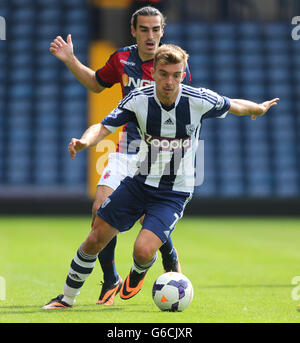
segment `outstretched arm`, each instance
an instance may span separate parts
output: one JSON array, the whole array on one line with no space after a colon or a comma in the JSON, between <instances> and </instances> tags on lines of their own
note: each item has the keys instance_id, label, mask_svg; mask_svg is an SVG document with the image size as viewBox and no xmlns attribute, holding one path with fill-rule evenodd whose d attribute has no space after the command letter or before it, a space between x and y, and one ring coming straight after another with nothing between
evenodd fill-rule
<instances>
[{"instance_id":1,"label":"outstretched arm","mask_svg":"<svg viewBox=\"0 0 300 343\"><path fill-rule=\"evenodd\" d=\"M231 104L230 108L228 112L239 116L247 115L251 115L251 116L254 121L258 116L262 116L273 106L277 105L277 102L281 99L277 98L268 101L266 101L260 104L251 101L240 99L230 99L230 104Z\"/></svg>"},{"instance_id":2,"label":"outstretched arm","mask_svg":"<svg viewBox=\"0 0 300 343\"><path fill-rule=\"evenodd\" d=\"M71 35L70 33L67 37L67 43L61 36L57 36L51 43L49 49L52 54L63 62L64 62L67 67L73 74L81 84L82 84L92 92L99 93L106 88L102 87L97 81L95 76L95 72L91 69L82 64L76 57L74 54L73 45Z\"/></svg>"},{"instance_id":3,"label":"outstretched arm","mask_svg":"<svg viewBox=\"0 0 300 343\"><path fill-rule=\"evenodd\" d=\"M68 146L69 155L73 160L78 152L85 149L95 145L99 143L102 140L108 135L112 133L100 123L91 126L86 130L80 139L72 138Z\"/></svg>"}]
</instances>

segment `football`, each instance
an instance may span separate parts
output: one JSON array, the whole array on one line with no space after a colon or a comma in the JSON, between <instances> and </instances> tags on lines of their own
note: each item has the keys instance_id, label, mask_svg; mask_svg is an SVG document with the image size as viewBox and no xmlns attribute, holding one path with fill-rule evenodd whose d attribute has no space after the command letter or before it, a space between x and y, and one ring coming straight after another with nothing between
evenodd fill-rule
<instances>
[{"instance_id":1,"label":"football","mask_svg":"<svg viewBox=\"0 0 300 343\"><path fill-rule=\"evenodd\" d=\"M179 312L183 311L188 307L191 302L193 298L193 288L192 284L188 278L184 275L180 273L174 272L165 273L158 277L153 286L152 291L152 295L154 302L160 310L164 311Z\"/></svg>"}]
</instances>

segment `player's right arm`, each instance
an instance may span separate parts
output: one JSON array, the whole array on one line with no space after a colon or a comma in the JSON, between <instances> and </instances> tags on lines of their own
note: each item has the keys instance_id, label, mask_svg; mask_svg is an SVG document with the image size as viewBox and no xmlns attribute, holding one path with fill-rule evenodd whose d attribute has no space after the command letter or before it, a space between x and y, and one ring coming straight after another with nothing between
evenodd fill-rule
<instances>
[{"instance_id":1,"label":"player's right arm","mask_svg":"<svg viewBox=\"0 0 300 343\"><path fill-rule=\"evenodd\" d=\"M98 82L94 71L88 67L84 65L78 60L74 54L73 44L72 42L71 33L67 37L67 43L61 36L57 36L51 43L49 49L52 54L63 62L76 78L79 82L92 92L99 93L105 89L105 87L101 86Z\"/></svg>"},{"instance_id":2,"label":"player's right arm","mask_svg":"<svg viewBox=\"0 0 300 343\"><path fill-rule=\"evenodd\" d=\"M72 138L68 146L69 156L74 159L77 153L85 149L96 145L111 133L115 131L117 127L123 126L126 123L130 121L135 121L137 124L135 112L133 112L133 104L135 100L131 91L119 104L117 108L116 108L99 123L91 126L86 130L80 139Z\"/></svg>"},{"instance_id":3,"label":"player's right arm","mask_svg":"<svg viewBox=\"0 0 300 343\"><path fill-rule=\"evenodd\" d=\"M111 133L105 126L100 123L99 123L89 127L84 133L80 139L72 138L68 146L68 148L69 154L72 159L74 159L77 153L85 149L96 145L108 135Z\"/></svg>"}]
</instances>

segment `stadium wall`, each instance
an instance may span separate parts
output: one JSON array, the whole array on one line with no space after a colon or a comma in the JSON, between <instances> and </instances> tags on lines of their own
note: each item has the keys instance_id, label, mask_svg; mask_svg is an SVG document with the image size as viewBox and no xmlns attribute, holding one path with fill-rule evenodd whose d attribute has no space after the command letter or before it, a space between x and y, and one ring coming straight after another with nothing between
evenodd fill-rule
<instances>
[{"instance_id":1,"label":"stadium wall","mask_svg":"<svg viewBox=\"0 0 300 343\"><path fill-rule=\"evenodd\" d=\"M300 216L300 199L298 198L241 198L194 198L187 206L185 212L185 216ZM64 197L34 196L23 198L18 197L0 198L0 215L90 215L92 206L92 200L81 195Z\"/></svg>"}]
</instances>

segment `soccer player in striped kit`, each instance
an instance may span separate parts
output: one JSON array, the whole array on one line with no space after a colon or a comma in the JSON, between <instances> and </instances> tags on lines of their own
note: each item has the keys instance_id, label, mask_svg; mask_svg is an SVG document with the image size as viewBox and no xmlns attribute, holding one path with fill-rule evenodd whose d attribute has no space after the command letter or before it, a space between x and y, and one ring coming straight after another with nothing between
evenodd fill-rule
<instances>
[{"instance_id":1,"label":"soccer player in striped kit","mask_svg":"<svg viewBox=\"0 0 300 343\"><path fill-rule=\"evenodd\" d=\"M251 115L253 119L266 113L270 107L277 105L278 98L258 104L247 100L227 98L207 89L190 87L182 84L188 56L186 52L176 45L162 45L155 54L153 76L156 84L134 90L119 103L118 107L107 116L101 123L91 126L80 139L73 138L68 147L70 157L74 158L79 151L95 145L118 127L127 122L135 122L139 130L141 138L138 164L134 177L126 177L112 195L105 200L98 211L92 230L79 248L71 264L64 288L64 293L51 300L43 309L56 309L72 307L85 281L92 271L98 254L116 234L130 229L142 214L145 214L142 228L135 242L133 252L133 265L120 290L120 298L129 299L139 292L144 282L147 272L156 260L157 251L173 232L176 222L182 217L185 206L192 196L194 186L193 182L195 161L202 120L208 118L224 118L228 112L238 116Z\"/></svg>"},{"instance_id":2,"label":"soccer player in striped kit","mask_svg":"<svg viewBox=\"0 0 300 343\"><path fill-rule=\"evenodd\" d=\"M152 84L153 80L151 72L153 65L154 54L158 47L165 28L165 19L161 12L150 6L137 10L131 17L131 32L137 44L119 49L111 55L105 66L95 72L81 63L74 55L71 35L68 35L66 43L59 35L50 45L50 50L57 58L61 59L79 81L90 90L97 93L111 87L117 83L121 84L123 98L134 88ZM108 163L98 183L92 211L92 223L95 219L99 208L105 200L119 185L122 179L128 176L129 170L128 166L136 153L136 149L127 149L131 142L138 140L139 136L135 123L129 122L123 125L123 135L118 145L117 151L109 156ZM115 236L104 250L100 253L98 257L103 273L104 281L97 304L113 305L115 294L120 290L122 281L117 272L114 259L114 255L117 239ZM160 249L162 256L163 267L165 271L181 271L177 252L170 237ZM184 82L190 83L191 79L188 69Z\"/></svg>"}]
</instances>

